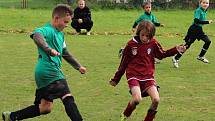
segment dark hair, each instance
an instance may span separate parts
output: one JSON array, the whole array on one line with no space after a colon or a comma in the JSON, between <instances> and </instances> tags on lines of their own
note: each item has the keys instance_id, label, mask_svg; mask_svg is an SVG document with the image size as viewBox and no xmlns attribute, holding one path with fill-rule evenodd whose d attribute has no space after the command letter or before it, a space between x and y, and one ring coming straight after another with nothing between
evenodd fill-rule
<instances>
[{"instance_id":1,"label":"dark hair","mask_svg":"<svg viewBox=\"0 0 215 121\"><path fill-rule=\"evenodd\" d=\"M57 15L61 17L64 17L68 15L68 13L71 17L73 14L73 12L70 6L66 4L59 4L53 9L52 16L53 18L56 14Z\"/></svg>"},{"instance_id":2,"label":"dark hair","mask_svg":"<svg viewBox=\"0 0 215 121\"><path fill-rule=\"evenodd\" d=\"M144 2L142 5L143 10L144 9L146 5L151 5L151 2Z\"/></svg>"},{"instance_id":3,"label":"dark hair","mask_svg":"<svg viewBox=\"0 0 215 121\"><path fill-rule=\"evenodd\" d=\"M136 33L137 36L141 36L139 35L141 30L144 30L144 32L148 33L149 37L149 39L152 39L155 34L156 30L154 24L151 22L146 20L142 20L141 23L139 23Z\"/></svg>"}]
</instances>

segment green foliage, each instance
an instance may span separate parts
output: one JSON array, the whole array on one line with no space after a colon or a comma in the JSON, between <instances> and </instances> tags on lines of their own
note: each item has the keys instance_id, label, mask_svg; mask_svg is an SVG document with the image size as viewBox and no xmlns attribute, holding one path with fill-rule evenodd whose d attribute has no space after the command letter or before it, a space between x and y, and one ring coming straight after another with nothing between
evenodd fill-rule
<instances>
[{"instance_id":1,"label":"green foliage","mask_svg":"<svg viewBox=\"0 0 215 121\"><path fill-rule=\"evenodd\" d=\"M114 8L123 9L128 9L126 10L135 9L141 9L141 6L144 1L142 0L127 0L127 3L124 3L123 0L121 0L121 3L116 3L116 1L114 0L87 0L87 4L90 8L95 9L116 9ZM155 0L152 3L153 8L158 9L192 9L197 7L198 5L198 0L172 0L169 2L165 2L168 0ZM68 1L66 0L25 0L28 1L27 6L27 8L37 8L41 9L48 8L53 8L56 4L63 3L68 3ZM24 0L1 0L0 3L0 7L11 8L22 8L22 1ZM73 7L73 8L77 6L77 0L71 0L72 2L71 6ZM210 4L210 8L214 8L215 6L215 0L210 0L211 6Z\"/></svg>"}]
</instances>

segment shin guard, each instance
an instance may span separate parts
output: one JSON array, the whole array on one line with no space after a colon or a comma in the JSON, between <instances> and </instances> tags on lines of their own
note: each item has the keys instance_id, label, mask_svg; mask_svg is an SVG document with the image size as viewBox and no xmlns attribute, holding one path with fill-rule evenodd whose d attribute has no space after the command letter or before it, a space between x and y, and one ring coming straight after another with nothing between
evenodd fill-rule
<instances>
[{"instance_id":1,"label":"shin guard","mask_svg":"<svg viewBox=\"0 0 215 121\"><path fill-rule=\"evenodd\" d=\"M69 116L72 121L82 121L83 120L81 114L80 114L76 104L75 104L73 96L70 96L66 97L66 98L62 100L65 107L66 112L68 116Z\"/></svg>"}]
</instances>

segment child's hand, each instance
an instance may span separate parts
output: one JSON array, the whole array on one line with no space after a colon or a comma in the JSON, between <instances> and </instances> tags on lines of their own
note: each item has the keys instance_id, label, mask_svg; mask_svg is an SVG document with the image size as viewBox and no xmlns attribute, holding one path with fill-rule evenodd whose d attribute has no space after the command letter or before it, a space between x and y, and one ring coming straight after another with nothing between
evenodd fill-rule
<instances>
[{"instance_id":1,"label":"child's hand","mask_svg":"<svg viewBox=\"0 0 215 121\"><path fill-rule=\"evenodd\" d=\"M80 23L83 23L83 20L82 19L78 19L79 24Z\"/></svg>"},{"instance_id":2,"label":"child's hand","mask_svg":"<svg viewBox=\"0 0 215 121\"><path fill-rule=\"evenodd\" d=\"M213 20L209 20L209 24L213 22Z\"/></svg>"},{"instance_id":3,"label":"child's hand","mask_svg":"<svg viewBox=\"0 0 215 121\"><path fill-rule=\"evenodd\" d=\"M86 68L85 67L81 67L80 66L79 71L81 74L85 74L86 72Z\"/></svg>"},{"instance_id":4,"label":"child's hand","mask_svg":"<svg viewBox=\"0 0 215 121\"><path fill-rule=\"evenodd\" d=\"M109 83L110 85L115 87L117 84L117 83L111 80L110 82L109 80Z\"/></svg>"},{"instance_id":5,"label":"child's hand","mask_svg":"<svg viewBox=\"0 0 215 121\"><path fill-rule=\"evenodd\" d=\"M180 46L176 46L177 51L180 53L184 53L186 50L186 46L182 45L178 45Z\"/></svg>"}]
</instances>

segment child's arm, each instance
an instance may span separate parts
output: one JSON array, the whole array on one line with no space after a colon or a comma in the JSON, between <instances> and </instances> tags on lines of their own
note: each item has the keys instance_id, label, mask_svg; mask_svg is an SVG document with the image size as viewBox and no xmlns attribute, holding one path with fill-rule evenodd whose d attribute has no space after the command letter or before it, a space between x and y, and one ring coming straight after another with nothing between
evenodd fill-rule
<instances>
[{"instance_id":1,"label":"child's arm","mask_svg":"<svg viewBox=\"0 0 215 121\"><path fill-rule=\"evenodd\" d=\"M63 50L63 55L62 56L69 64L73 66L73 69L74 67L77 71L78 69L80 73L83 74L86 72L86 68L82 66L81 65L73 56L72 53L71 55L65 47Z\"/></svg>"},{"instance_id":2,"label":"child's arm","mask_svg":"<svg viewBox=\"0 0 215 121\"><path fill-rule=\"evenodd\" d=\"M110 83L112 86L116 86L119 82L121 78L124 74L128 64L130 62L131 58L131 48L127 45L124 50L123 55L121 59L121 61L117 71L114 76L110 81Z\"/></svg>"},{"instance_id":3,"label":"child's arm","mask_svg":"<svg viewBox=\"0 0 215 121\"><path fill-rule=\"evenodd\" d=\"M91 13L90 9L86 6L86 11L84 19L83 17L83 22L86 22L91 21Z\"/></svg>"},{"instance_id":4,"label":"child's arm","mask_svg":"<svg viewBox=\"0 0 215 121\"><path fill-rule=\"evenodd\" d=\"M56 51L56 50L49 47L48 44L45 39L43 35L37 32L35 33L30 36L34 41L35 43L38 47L39 48L41 48L47 55L54 56L59 56L60 54L60 53Z\"/></svg>"},{"instance_id":5,"label":"child's arm","mask_svg":"<svg viewBox=\"0 0 215 121\"><path fill-rule=\"evenodd\" d=\"M152 16L152 23L157 27L163 27L164 25L165 24L161 24L153 14Z\"/></svg>"},{"instance_id":6,"label":"child's arm","mask_svg":"<svg viewBox=\"0 0 215 121\"><path fill-rule=\"evenodd\" d=\"M183 53L186 49L187 48L183 45L177 46L167 50L164 50L158 42L156 42L155 47L155 58L157 58L161 60L161 59L172 56L178 53Z\"/></svg>"},{"instance_id":7,"label":"child's arm","mask_svg":"<svg viewBox=\"0 0 215 121\"><path fill-rule=\"evenodd\" d=\"M195 18L194 21L195 24L208 24L212 23L212 20L205 21L201 21L200 19Z\"/></svg>"}]
</instances>

